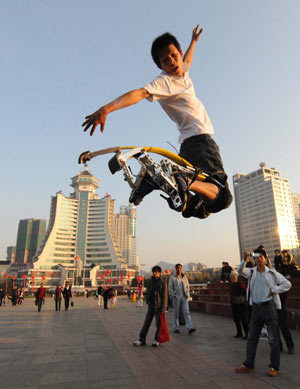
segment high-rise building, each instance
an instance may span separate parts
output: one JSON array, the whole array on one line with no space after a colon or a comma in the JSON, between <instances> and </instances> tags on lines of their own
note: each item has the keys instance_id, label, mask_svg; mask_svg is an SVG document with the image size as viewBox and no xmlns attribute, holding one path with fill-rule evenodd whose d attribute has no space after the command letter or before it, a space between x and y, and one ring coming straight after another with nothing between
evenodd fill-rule
<instances>
[{"instance_id":1,"label":"high-rise building","mask_svg":"<svg viewBox=\"0 0 300 389\"><path fill-rule=\"evenodd\" d=\"M261 163L259 169L248 174L237 174L233 176L233 181L235 200L240 252L241 258L245 250L252 250L263 244L272 259L275 249L281 250L286 249L299 256L299 244L297 236L294 213L289 183L288 179L281 177L280 172L273 168L268 168L265 163Z\"/></svg>"},{"instance_id":2,"label":"high-rise building","mask_svg":"<svg viewBox=\"0 0 300 389\"><path fill-rule=\"evenodd\" d=\"M299 243L300 243L300 193L292 193L292 201L294 212L296 227L297 235Z\"/></svg>"},{"instance_id":3,"label":"high-rise building","mask_svg":"<svg viewBox=\"0 0 300 389\"><path fill-rule=\"evenodd\" d=\"M36 253L39 248L41 243L45 236L46 230L46 221L42 219L35 219L32 218L28 219L20 220L18 230L17 240L16 247L16 251L15 264L25 264L29 262L33 257Z\"/></svg>"},{"instance_id":4,"label":"high-rise building","mask_svg":"<svg viewBox=\"0 0 300 389\"><path fill-rule=\"evenodd\" d=\"M115 229L114 200L108 195L100 199L96 192L99 180L88 171L86 166L83 171L71 179L74 192L68 197L59 192L51 198L51 205L49 223L45 239L42 244L37 254L33 259L32 265L36 269L53 269L59 264L72 269L76 263L76 267L79 263L81 268L97 265L106 269L119 269L126 267L125 260L121 254L119 248Z\"/></svg>"},{"instance_id":5,"label":"high-rise building","mask_svg":"<svg viewBox=\"0 0 300 389\"><path fill-rule=\"evenodd\" d=\"M116 232L121 253L126 260L129 267L133 268L137 268L136 242L136 210L134 206L131 205L127 206L122 206L120 209L120 213L116 214L115 223L116 228Z\"/></svg>"},{"instance_id":6,"label":"high-rise building","mask_svg":"<svg viewBox=\"0 0 300 389\"><path fill-rule=\"evenodd\" d=\"M7 249L7 261L13 264L15 262L16 252L16 246L8 246Z\"/></svg>"}]
</instances>

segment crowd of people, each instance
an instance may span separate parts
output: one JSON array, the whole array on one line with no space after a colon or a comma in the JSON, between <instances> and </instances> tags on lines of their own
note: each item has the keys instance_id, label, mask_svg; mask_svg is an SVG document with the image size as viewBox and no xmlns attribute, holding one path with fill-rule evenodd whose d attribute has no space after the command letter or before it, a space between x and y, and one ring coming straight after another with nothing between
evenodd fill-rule
<instances>
[{"instance_id":1,"label":"crowd of people","mask_svg":"<svg viewBox=\"0 0 300 389\"><path fill-rule=\"evenodd\" d=\"M263 327L266 327L270 348L270 361L268 374L273 377L278 376L280 365L280 352L284 348L280 336L280 331L285 341L289 354L295 354L295 345L288 324L287 299L291 284L289 280L292 272L298 270L293 257L287 250L283 250L281 255L279 250L275 251L274 263L275 269L264 247L261 245L252 252L245 251L238 269L232 269L228 262L222 262L221 282L229 284L230 297L233 319L236 329L235 338L247 339L246 358L241 367L235 369L236 373L249 373L255 371L255 360L257 347ZM147 304L147 312L137 340L133 342L133 346L145 346L149 329L155 317L156 331L152 346L160 347L160 338L159 334L163 317L169 306L173 306L173 334L180 334L180 325L185 324L188 334L194 333L197 329L193 326L189 310L190 290L189 280L183 272L182 266L179 262L175 267L175 273L170 276L168 281L162 277L162 270L159 265L152 268L152 276L145 285L143 280L136 285L137 298L137 306L143 307L144 296ZM95 294L99 306L108 309L108 301L110 301L110 307L115 309L117 300L117 289L100 284ZM64 288L58 283L53 295L55 304L55 310L60 312L63 299L66 312L73 303L71 286L68 282ZM23 290L15 286L9 296L0 287L0 306L5 304L6 298L10 300L13 306L23 303ZM46 290L42 282L35 294L35 303L39 312L45 302Z\"/></svg>"},{"instance_id":2,"label":"crowd of people","mask_svg":"<svg viewBox=\"0 0 300 389\"><path fill-rule=\"evenodd\" d=\"M13 286L13 287L10 293L6 292L5 292L3 288L0 288L0 306L4 306L10 302L12 306L22 305L24 297L23 290L23 289L16 286Z\"/></svg>"},{"instance_id":3,"label":"crowd of people","mask_svg":"<svg viewBox=\"0 0 300 389\"><path fill-rule=\"evenodd\" d=\"M222 263L221 282L229 284L232 314L236 329L235 338L241 338L247 340L246 353L246 358L241 367L235 369L236 373L249 373L255 371L255 361L257 346L263 329L265 327L270 346L270 362L268 372L268 376L275 377L279 374L280 364L280 353L283 349L280 332L284 338L289 354L294 354L295 347L291 332L288 327L288 315L286 301L291 285L289 278L293 264L293 259L291 254L284 250L281 258L274 258L275 270L264 247L260 245L252 254L246 251L238 269L233 270L227 261ZM145 346L150 325L155 317L156 331L152 346L159 347L159 334L161 314L167 311L169 296L173 309L173 330L175 334L179 334L180 315L182 315L189 335L196 331L191 320L188 301L190 296L188 279L182 272L182 265L177 263L174 274L170 276L168 285L162 277L161 268L157 266L152 267L152 276L147 286L145 299L148 307L145 319L137 341L133 342L133 346Z\"/></svg>"}]
</instances>

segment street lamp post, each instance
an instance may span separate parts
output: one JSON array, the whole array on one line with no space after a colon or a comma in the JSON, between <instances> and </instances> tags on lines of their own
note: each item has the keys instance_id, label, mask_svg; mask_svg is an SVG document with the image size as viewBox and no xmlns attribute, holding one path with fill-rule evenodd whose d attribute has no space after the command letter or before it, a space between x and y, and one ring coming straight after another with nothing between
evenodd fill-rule
<instances>
[{"instance_id":1,"label":"street lamp post","mask_svg":"<svg viewBox=\"0 0 300 389\"><path fill-rule=\"evenodd\" d=\"M25 297L25 291L26 283L27 275L25 274L22 276L23 280L23 294Z\"/></svg>"},{"instance_id":2,"label":"street lamp post","mask_svg":"<svg viewBox=\"0 0 300 389\"><path fill-rule=\"evenodd\" d=\"M13 290L15 287L15 281L17 277L14 275L12 276L13 284Z\"/></svg>"},{"instance_id":3,"label":"street lamp post","mask_svg":"<svg viewBox=\"0 0 300 389\"><path fill-rule=\"evenodd\" d=\"M6 282L6 290L5 295L7 295L8 286L8 282L9 274L5 274Z\"/></svg>"},{"instance_id":4,"label":"street lamp post","mask_svg":"<svg viewBox=\"0 0 300 389\"><path fill-rule=\"evenodd\" d=\"M33 275L31 276L32 282L32 295L34 292L34 282L35 276Z\"/></svg>"}]
</instances>

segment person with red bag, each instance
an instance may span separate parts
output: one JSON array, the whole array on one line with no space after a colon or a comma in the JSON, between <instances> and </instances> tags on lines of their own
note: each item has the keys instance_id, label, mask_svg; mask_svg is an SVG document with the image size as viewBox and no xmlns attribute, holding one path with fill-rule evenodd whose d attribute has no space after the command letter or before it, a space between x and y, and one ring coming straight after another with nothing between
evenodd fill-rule
<instances>
[{"instance_id":1,"label":"person with red bag","mask_svg":"<svg viewBox=\"0 0 300 389\"><path fill-rule=\"evenodd\" d=\"M139 339L132 344L135 346L146 346L146 338L151 324L155 315L156 325L156 330L154 342L152 343L152 347L159 347L160 343L159 340L159 333L161 321L161 314L165 314L167 306L168 293L167 292L167 283L163 280L161 276L162 270L160 266L155 266L151 269L153 274L147 285L146 300L148 307L144 323L139 335ZM163 321L164 324L162 329L166 330L165 329L166 322ZM166 341L164 336L163 342Z\"/></svg>"}]
</instances>

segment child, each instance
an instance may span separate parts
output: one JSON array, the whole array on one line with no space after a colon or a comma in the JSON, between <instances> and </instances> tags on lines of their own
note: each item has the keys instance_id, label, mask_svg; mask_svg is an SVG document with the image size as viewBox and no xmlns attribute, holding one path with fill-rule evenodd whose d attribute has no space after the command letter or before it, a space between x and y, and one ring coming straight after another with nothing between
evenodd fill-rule
<instances>
[{"instance_id":1,"label":"child","mask_svg":"<svg viewBox=\"0 0 300 389\"><path fill-rule=\"evenodd\" d=\"M111 297L110 300L111 304L111 308L115 308L116 306L117 299L116 295L116 291L114 289L111 293Z\"/></svg>"},{"instance_id":2,"label":"child","mask_svg":"<svg viewBox=\"0 0 300 389\"><path fill-rule=\"evenodd\" d=\"M151 323L155 315L157 331L156 329L155 339L151 346L156 347L160 345L158 341L158 334L160 323L160 313L166 311L168 294L167 291L167 285L165 281L161 278L161 270L160 266L155 266L151 269L153 274L147 286L146 299L146 303L148 304L148 308L144 322L144 324L141 330L139 335L139 339L132 344L135 346L146 346L146 339Z\"/></svg>"},{"instance_id":3,"label":"child","mask_svg":"<svg viewBox=\"0 0 300 389\"><path fill-rule=\"evenodd\" d=\"M143 292L144 286L142 282L138 285L137 296L137 302L136 306L138 307L142 307L143 305Z\"/></svg>"},{"instance_id":4,"label":"child","mask_svg":"<svg viewBox=\"0 0 300 389\"><path fill-rule=\"evenodd\" d=\"M189 69L192 63L195 45L198 41L203 29L198 32L199 24L193 30L191 42L184 56L179 43L175 37L168 33L163 34L154 40L151 52L153 60L162 71L160 75L153 81L147 84L142 88L130 91L111 102L99 108L96 112L87 116L85 121L82 125L85 131L91 128L90 135L92 135L99 124L103 133L107 115L111 112L133 105L146 98L150 101L158 100L160 104L171 119L175 122L180 133L179 142L181 146L179 154L200 170L210 175L205 181L189 180L180 173L174 175L182 202L176 209L169 198L169 206L178 212L182 212L182 216L187 218L192 216L200 218L207 218L211 212L218 212L228 207L233 200L227 182L227 176L224 170L218 147L211 136L214 132L212 124L206 111L200 100L196 97L193 84L189 76ZM130 197L130 202L138 205L145 196L157 188L151 178L146 174L140 185ZM193 196L189 191L195 192Z\"/></svg>"}]
</instances>

